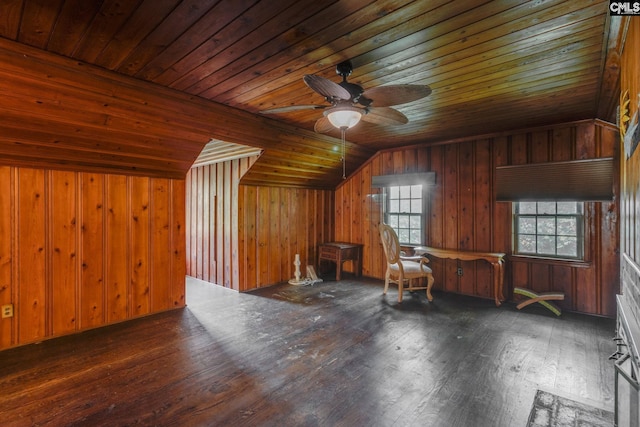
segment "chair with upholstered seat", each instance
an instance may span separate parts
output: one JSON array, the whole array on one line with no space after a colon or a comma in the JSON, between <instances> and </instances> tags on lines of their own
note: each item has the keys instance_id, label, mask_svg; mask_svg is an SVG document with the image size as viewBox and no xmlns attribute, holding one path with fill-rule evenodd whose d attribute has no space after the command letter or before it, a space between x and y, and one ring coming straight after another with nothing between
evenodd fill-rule
<instances>
[{"instance_id":1,"label":"chair with upholstered seat","mask_svg":"<svg viewBox=\"0 0 640 427\"><path fill-rule=\"evenodd\" d=\"M413 291L426 289L426 294L429 301L433 300L431 290L434 280L431 269L426 264L429 259L419 256L403 256L397 235L393 228L385 224L380 224L379 229L384 251L387 261L387 267L385 277L385 284L383 294L387 293L390 281L398 285L398 302L402 302L403 294L405 290ZM427 278L427 283L425 287L421 278ZM413 285L412 279L419 279L417 284Z\"/></svg>"}]
</instances>

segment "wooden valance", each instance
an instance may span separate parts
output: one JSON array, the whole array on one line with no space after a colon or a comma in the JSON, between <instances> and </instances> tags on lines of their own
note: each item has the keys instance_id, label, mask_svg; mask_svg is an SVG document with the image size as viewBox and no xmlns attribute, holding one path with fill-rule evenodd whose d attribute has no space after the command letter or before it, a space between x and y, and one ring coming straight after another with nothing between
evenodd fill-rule
<instances>
[{"instance_id":1,"label":"wooden valance","mask_svg":"<svg viewBox=\"0 0 640 427\"><path fill-rule=\"evenodd\" d=\"M416 185L435 185L435 172L422 172L420 173L394 174L386 175L372 176L371 186L375 188L380 188L393 186Z\"/></svg>"},{"instance_id":2,"label":"wooden valance","mask_svg":"<svg viewBox=\"0 0 640 427\"><path fill-rule=\"evenodd\" d=\"M595 159L504 166L496 168L496 201L511 201L530 200L543 201L547 200L566 201L611 201L613 197L614 169L614 158L599 158Z\"/></svg>"}]
</instances>

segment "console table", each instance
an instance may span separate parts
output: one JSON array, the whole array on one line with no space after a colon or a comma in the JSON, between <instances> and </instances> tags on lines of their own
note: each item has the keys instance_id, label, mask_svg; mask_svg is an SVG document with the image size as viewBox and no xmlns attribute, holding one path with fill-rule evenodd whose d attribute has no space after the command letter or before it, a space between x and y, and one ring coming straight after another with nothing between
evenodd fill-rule
<instances>
[{"instance_id":1,"label":"console table","mask_svg":"<svg viewBox=\"0 0 640 427\"><path fill-rule=\"evenodd\" d=\"M362 251L363 245L361 244L346 243L340 242L323 243L319 246L318 263L319 272L322 272L322 265L323 261L335 262L336 266L336 281L340 281L341 275L342 265L344 261L352 260L354 265L354 274L357 276L361 276L362 268Z\"/></svg>"},{"instance_id":2,"label":"console table","mask_svg":"<svg viewBox=\"0 0 640 427\"><path fill-rule=\"evenodd\" d=\"M504 253L497 253L462 251L419 246L414 248L414 252L419 255L429 254L438 258L455 259L466 261L481 260L485 260L491 264L493 268L494 292L494 297L496 306L501 306L501 301L506 300L503 293L504 273Z\"/></svg>"}]
</instances>

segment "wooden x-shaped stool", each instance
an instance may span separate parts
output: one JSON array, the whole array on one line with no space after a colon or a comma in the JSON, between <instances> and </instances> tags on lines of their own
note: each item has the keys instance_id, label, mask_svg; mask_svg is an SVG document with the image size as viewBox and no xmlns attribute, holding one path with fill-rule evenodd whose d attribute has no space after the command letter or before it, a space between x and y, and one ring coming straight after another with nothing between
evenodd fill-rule
<instances>
[{"instance_id":1,"label":"wooden x-shaped stool","mask_svg":"<svg viewBox=\"0 0 640 427\"><path fill-rule=\"evenodd\" d=\"M514 294L519 294L528 297L529 299L524 301L517 305L517 309L521 309L526 306L535 303L539 303L551 311L558 316L560 316L562 310L548 300L564 300L565 296L563 292L552 292L538 293L529 289L516 287L514 290Z\"/></svg>"}]
</instances>

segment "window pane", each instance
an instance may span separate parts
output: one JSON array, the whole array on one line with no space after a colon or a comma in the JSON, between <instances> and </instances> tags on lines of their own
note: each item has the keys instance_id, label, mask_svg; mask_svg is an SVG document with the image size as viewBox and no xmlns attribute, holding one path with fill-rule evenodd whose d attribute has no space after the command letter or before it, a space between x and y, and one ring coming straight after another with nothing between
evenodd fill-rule
<instances>
[{"instance_id":1,"label":"window pane","mask_svg":"<svg viewBox=\"0 0 640 427\"><path fill-rule=\"evenodd\" d=\"M519 202L514 205L514 239L515 245L514 252L529 255L539 255L562 258L582 259L584 241L582 236L583 218L582 214L584 204L577 202Z\"/></svg>"},{"instance_id":2,"label":"window pane","mask_svg":"<svg viewBox=\"0 0 640 427\"><path fill-rule=\"evenodd\" d=\"M520 202L519 205L519 213L522 214L534 214L534 216L537 212L537 203L535 202Z\"/></svg>"},{"instance_id":3,"label":"window pane","mask_svg":"<svg viewBox=\"0 0 640 427\"><path fill-rule=\"evenodd\" d=\"M555 236L538 236L537 241L537 253L541 254L556 255L556 240Z\"/></svg>"},{"instance_id":4,"label":"window pane","mask_svg":"<svg viewBox=\"0 0 640 427\"><path fill-rule=\"evenodd\" d=\"M573 214L577 213L577 203L573 202L558 202L557 205L558 214Z\"/></svg>"},{"instance_id":5,"label":"window pane","mask_svg":"<svg viewBox=\"0 0 640 427\"><path fill-rule=\"evenodd\" d=\"M383 206L385 222L393 228L398 235L401 244L410 244L419 245L424 244L424 231L423 227L424 221L423 216L424 212L422 186L420 185L415 185L411 186L397 186L387 188L385 192L387 199Z\"/></svg>"},{"instance_id":6,"label":"window pane","mask_svg":"<svg viewBox=\"0 0 640 427\"><path fill-rule=\"evenodd\" d=\"M520 235L518 241L517 252L535 254L536 250L535 240L535 236L529 235Z\"/></svg>"},{"instance_id":7,"label":"window pane","mask_svg":"<svg viewBox=\"0 0 640 427\"><path fill-rule=\"evenodd\" d=\"M535 217L520 217L518 223L518 233L531 234L535 234L536 228L536 221Z\"/></svg>"},{"instance_id":8,"label":"window pane","mask_svg":"<svg viewBox=\"0 0 640 427\"><path fill-rule=\"evenodd\" d=\"M556 214L556 202L538 202L538 215L548 214L552 215Z\"/></svg>"},{"instance_id":9,"label":"window pane","mask_svg":"<svg viewBox=\"0 0 640 427\"><path fill-rule=\"evenodd\" d=\"M539 217L537 221L537 233L545 235L555 235L556 231L555 221L556 221L555 217L549 218Z\"/></svg>"},{"instance_id":10,"label":"window pane","mask_svg":"<svg viewBox=\"0 0 640 427\"><path fill-rule=\"evenodd\" d=\"M564 236L577 236L577 220L574 216L569 218L558 218L558 227L557 234Z\"/></svg>"},{"instance_id":11,"label":"window pane","mask_svg":"<svg viewBox=\"0 0 640 427\"><path fill-rule=\"evenodd\" d=\"M557 248L557 254L560 255L572 257L577 257L578 253L577 238L573 237L559 236L557 242L558 247Z\"/></svg>"}]
</instances>

